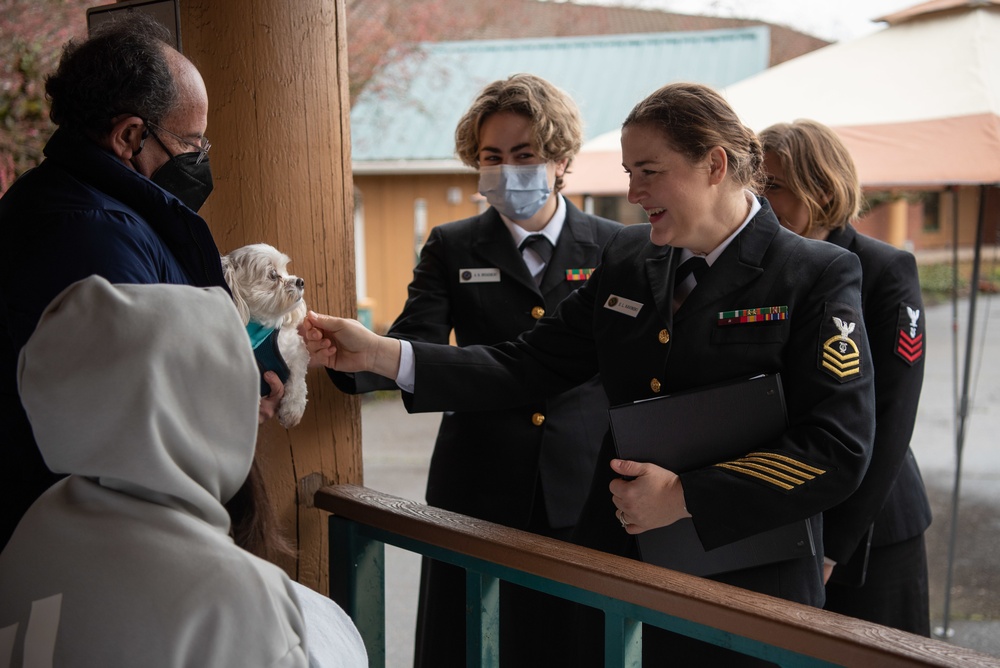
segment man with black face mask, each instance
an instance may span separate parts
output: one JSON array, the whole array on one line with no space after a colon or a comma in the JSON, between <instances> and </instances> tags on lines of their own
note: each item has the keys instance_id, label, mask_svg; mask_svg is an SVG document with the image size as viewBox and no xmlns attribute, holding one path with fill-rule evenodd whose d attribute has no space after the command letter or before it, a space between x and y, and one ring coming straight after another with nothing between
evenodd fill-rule
<instances>
[{"instance_id":1,"label":"man with black face mask","mask_svg":"<svg viewBox=\"0 0 1000 668\"><path fill-rule=\"evenodd\" d=\"M198 136L197 141L180 136L147 121L147 133L172 157L152 173L151 180L177 197L193 211L198 211L213 189L211 169L208 160L208 154L211 144L204 135ZM173 154L160 137L164 133L189 149L185 152Z\"/></svg>"},{"instance_id":2,"label":"man with black face mask","mask_svg":"<svg viewBox=\"0 0 1000 668\"><path fill-rule=\"evenodd\" d=\"M18 396L15 379L17 356L49 302L68 285L95 273L114 283L161 283L226 287L218 250L207 224L196 212L212 190L206 132L208 101L205 85L195 66L165 41L170 37L163 27L142 15L130 14L129 18L103 26L84 41L66 45L58 69L46 81L51 118L58 127L44 149L46 160L15 182L0 201L0 228L4 237L0 275L0 460L0 548L4 546L25 509L58 478L47 469L38 451ZM262 402L261 416L271 416L282 388L275 376L272 396Z\"/></svg>"}]
</instances>

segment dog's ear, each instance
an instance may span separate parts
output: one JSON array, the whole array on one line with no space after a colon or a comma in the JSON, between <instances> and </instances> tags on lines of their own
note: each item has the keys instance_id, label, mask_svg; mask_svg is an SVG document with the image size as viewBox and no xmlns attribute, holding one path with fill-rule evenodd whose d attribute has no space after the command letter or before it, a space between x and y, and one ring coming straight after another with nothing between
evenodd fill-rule
<instances>
[{"instance_id":1,"label":"dog's ear","mask_svg":"<svg viewBox=\"0 0 1000 668\"><path fill-rule=\"evenodd\" d=\"M248 325L250 318L249 308L243 295L242 288L236 274L236 268L229 256L222 256L221 260L224 277L230 289L234 303L244 325Z\"/></svg>"}]
</instances>

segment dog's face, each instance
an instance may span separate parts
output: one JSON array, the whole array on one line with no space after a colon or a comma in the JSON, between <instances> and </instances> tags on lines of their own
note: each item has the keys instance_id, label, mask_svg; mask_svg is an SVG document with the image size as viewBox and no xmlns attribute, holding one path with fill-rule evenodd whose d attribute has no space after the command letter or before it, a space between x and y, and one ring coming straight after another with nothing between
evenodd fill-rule
<instances>
[{"instance_id":1,"label":"dog's face","mask_svg":"<svg viewBox=\"0 0 1000 668\"><path fill-rule=\"evenodd\" d=\"M253 244L236 249L222 258L222 262L225 278L230 287L238 310L245 324L254 321L270 327L278 327L284 317L302 304L304 289L304 279L286 273L290 258L268 244Z\"/></svg>"}]
</instances>

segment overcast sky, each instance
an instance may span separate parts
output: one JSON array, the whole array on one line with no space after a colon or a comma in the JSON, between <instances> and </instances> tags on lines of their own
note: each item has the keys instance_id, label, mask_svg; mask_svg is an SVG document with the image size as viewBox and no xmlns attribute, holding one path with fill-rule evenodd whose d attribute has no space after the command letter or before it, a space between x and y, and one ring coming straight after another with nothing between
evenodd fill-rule
<instances>
[{"instance_id":1,"label":"overcast sky","mask_svg":"<svg viewBox=\"0 0 1000 668\"><path fill-rule=\"evenodd\" d=\"M659 9L681 13L759 19L774 23L786 25L801 31L834 41L852 39L881 29L885 24L871 22L877 18L920 3L923 0L574 0L596 4L611 4Z\"/></svg>"}]
</instances>

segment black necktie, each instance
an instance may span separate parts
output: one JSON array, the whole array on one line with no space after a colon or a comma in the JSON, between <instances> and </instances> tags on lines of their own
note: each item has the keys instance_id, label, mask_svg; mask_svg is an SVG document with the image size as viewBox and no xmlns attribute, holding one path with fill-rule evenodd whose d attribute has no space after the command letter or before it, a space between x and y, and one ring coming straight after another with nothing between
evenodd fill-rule
<instances>
[{"instance_id":1,"label":"black necktie","mask_svg":"<svg viewBox=\"0 0 1000 668\"><path fill-rule=\"evenodd\" d=\"M675 272L675 276L673 302L673 310L676 311L697 285L708 266L704 257L696 256L692 256L679 265ZM696 285L689 289L681 287L684 282L692 273L694 274Z\"/></svg>"},{"instance_id":2,"label":"black necktie","mask_svg":"<svg viewBox=\"0 0 1000 668\"><path fill-rule=\"evenodd\" d=\"M548 238L541 234L531 234L523 240L519 246L519 251L523 253L525 249L530 248L540 257L544 264L541 269L534 277L536 284L540 286L553 253L553 248L552 244Z\"/></svg>"},{"instance_id":3,"label":"black necktie","mask_svg":"<svg viewBox=\"0 0 1000 668\"><path fill-rule=\"evenodd\" d=\"M526 248L532 249L541 259L547 265L553 253L553 246L549 239L544 234L531 234L523 240L519 246L519 251L523 253Z\"/></svg>"},{"instance_id":4,"label":"black necktie","mask_svg":"<svg viewBox=\"0 0 1000 668\"><path fill-rule=\"evenodd\" d=\"M694 273L696 282L697 283L705 270L708 268L707 262L704 257L696 256L692 256L680 264L676 270L675 275L675 288L684 282L688 276Z\"/></svg>"}]
</instances>

